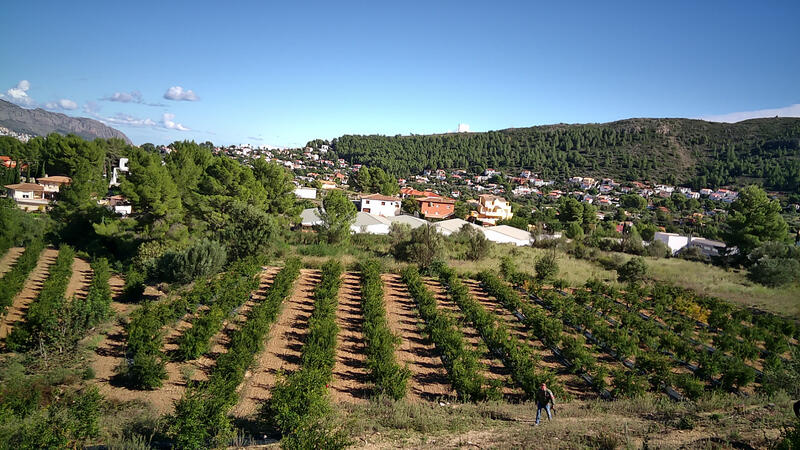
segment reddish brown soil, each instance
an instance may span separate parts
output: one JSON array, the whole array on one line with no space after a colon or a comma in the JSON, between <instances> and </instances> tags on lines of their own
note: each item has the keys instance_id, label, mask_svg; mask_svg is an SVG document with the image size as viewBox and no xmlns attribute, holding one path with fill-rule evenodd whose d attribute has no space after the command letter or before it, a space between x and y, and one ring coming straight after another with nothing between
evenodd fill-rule
<instances>
[{"instance_id":1,"label":"reddish brown soil","mask_svg":"<svg viewBox=\"0 0 800 450\"><path fill-rule=\"evenodd\" d=\"M455 397L455 393L449 383L446 370L441 361L432 342L421 334L421 321L416 310L416 306L400 276L396 274L383 274L384 296L388 322L391 330L401 338L401 342L396 352L396 357L398 362L407 366L411 371L411 375L407 397L411 400L426 400L433 401L446 397L451 400Z\"/></svg>"},{"instance_id":2,"label":"reddish brown soil","mask_svg":"<svg viewBox=\"0 0 800 450\"><path fill-rule=\"evenodd\" d=\"M65 298L70 299L73 295L79 298L84 298L86 297L93 272L88 262L79 258L74 258L72 269L72 274L65 293Z\"/></svg>"},{"instance_id":3,"label":"reddish brown soil","mask_svg":"<svg viewBox=\"0 0 800 450\"><path fill-rule=\"evenodd\" d=\"M510 373L500 360L495 357L486 347L480 335L475 328L465 320L458 306L452 301L444 288L438 281L426 278L425 283L428 289L434 294L439 308L455 317L459 324L459 328L463 334L466 342L474 349L479 351L480 361L485 367L484 375L489 380L498 380L503 383L501 391L504 398L511 400L520 400L523 394L521 390L515 386L510 377Z\"/></svg>"},{"instance_id":4,"label":"reddish brown soil","mask_svg":"<svg viewBox=\"0 0 800 450\"><path fill-rule=\"evenodd\" d=\"M0 260L0 277L1 277L10 270L24 251L24 247L12 247L4 254Z\"/></svg>"},{"instance_id":5,"label":"reddish brown soil","mask_svg":"<svg viewBox=\"0 0 800 450\"><path fill-rule=\"evenodd\" d=\"M285 301L277 321L271 328L266 343L265 349L260 355L254 368L246 373L244 385L241 390L240 401L231 413L236 417L248 417L256 413L260 404L269 398L279 372L290 373L299 368L302 348L307 331L307 324L313 309L313 291L321 276L319 270L302 269L291 296Z\"/></svg>"},{"instance_id":6,"label":"reddish brown soil","mask_svg":"<svg viewBox=\"0 0 800 450\"><path fill-rule=\"evenodd\" d=\"M495 298L490 296L482 289L478 281L465 279L464 283L469 289L471 294L489 311L493 313L506 325L510 332L532 348L535 354L541 357L539 365L550 370L556 374L557 378L566 391L575 398L584 399L597 398L596 392L589 387L583 379L571 373L557 360L555 356L540 340L533 337L528 333L524 325L512 314L499 303Z\"/></svg>"},{"instance_id":7,"label":"reddish brown soil","mask_svg":"<svg viewBox=\"0 0 800 450\"><path fill-rule=\"evenodd\" d=\"M10 333L16 323L24 319L25 315L30 303L34 301L49 273L49 268L55 261L59 251L55 249L45 249L40 256L35 267L31 272L22 289L15 297L12 304L7 310L0 323L0 339L5 339Z\"/></svg>"},{"instance_id":8,"label":"reddish brown soil","mask_svg":"<svg viewBox=\"0 0 800 450\"><path fill-rule=\"evenodd\" d=\"M360 303L361 292L359 274L348 272L342 276L342 283L339 293L337 315L336 319L338 327L336 359L330 389L333 400L337 402L363 402L369 397L370 391L368 372L366 365L366 346L362 332L363 322L363 316Z\"/></svg>"}]
</instances>

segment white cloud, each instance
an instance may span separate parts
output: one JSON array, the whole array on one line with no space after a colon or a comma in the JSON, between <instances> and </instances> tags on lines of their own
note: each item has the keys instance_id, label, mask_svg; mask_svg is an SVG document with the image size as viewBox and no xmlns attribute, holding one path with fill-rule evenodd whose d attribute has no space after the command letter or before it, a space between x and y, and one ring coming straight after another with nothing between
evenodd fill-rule
<instances>
[{"instance_id":1,"label":"white cloud","mask_svg":"<svg viewBox=\"0 0 800 450\"><path fill-rule=\"evenodd\" d=\"M74 110L78 108L78 106L76 102L72 100L68 99L61 99L54 102L49 102L44 105L46 109L56 110L60 109L61 110Z\"/></svg>"},{"instance_id":2,"label":"white cloud","mask_svg":"<svg viewBox=\"0 0 800 450\"><path fill-rule=\"evenodd\" d=\"M719 115L713 115L700 117L700 119L713 122L722 122L733 123L745 120L757 118L780 117L800 117L800 104L795 104L780 108L756 110L752 111L736 112Z\"/></svg>"},{"instance_id":3,"label":"white cloud","mask_svg":"<svg viewBox=\"0 0 800 450\"><path fill-rule=\"evenodd\" d=\"M181 124L174 121L175 115L170 113L163 113L161 124L164 128L177 130L182 131L189 131L189 128Z\"/></svg>"},{"instance_id":4,"label":"white cloud","mask_svg":"<svg viewBox=\"0 0 800 450\"><path fill-rule=\"evenodd\" d=\"M200 98L191 90L184 90L184 88L180 86L173 86L168 89L164 95L165 99L177 101L196 101Z\"/></svg>"},{"instance_id":5,"label":"white cloud","mask_svg":"<svg viewBox=\"0 0 800 450\"><path fill-rule=\"evenodd\" d=\"M20 80L16 86L8 89L5 94L0 94L0 98L6 98L14 103L25 106L31 106L35 104L35 101L26 93L30 88L30 82L27 80Z\"/></svg>"}]
</instances>

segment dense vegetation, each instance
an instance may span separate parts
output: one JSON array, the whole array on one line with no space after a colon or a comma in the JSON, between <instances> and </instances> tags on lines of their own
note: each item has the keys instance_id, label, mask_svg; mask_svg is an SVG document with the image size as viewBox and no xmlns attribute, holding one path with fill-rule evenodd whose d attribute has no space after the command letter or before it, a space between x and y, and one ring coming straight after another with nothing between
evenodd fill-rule
<instances>
[{"instance_id":1,"label":"dense vegetation","mask_svg":"<svg viewBox=\"0 0 800 450\"><path fill-rule=\"evenodd\" d=\"M479 133L467 133L421 136L360 136L346 135L332 141L333 147L338 156L350 162L380 167L397 176L417 174L426 169L456 168L471 169L482 172L486 168L527 168L549 179L563 179L573 176L613 177L624 180L650 180L656 182L688 182L697 187L712 187L734 183L742 179L757 179L770 189L797 192L800 187L800 120L789 118L751 120L734 124L715 123L684 119L633 119L604 124L558 125L511 129Z\"/></svg>"}]
</instances>

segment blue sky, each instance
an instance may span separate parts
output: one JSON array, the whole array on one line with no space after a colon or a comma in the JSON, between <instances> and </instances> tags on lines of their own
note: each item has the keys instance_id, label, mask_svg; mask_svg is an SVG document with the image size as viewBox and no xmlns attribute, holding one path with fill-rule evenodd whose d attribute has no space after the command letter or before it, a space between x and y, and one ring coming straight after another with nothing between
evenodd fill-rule
<instances>
[{"instance_id":1,"label":"blue sky","mask_svg":"<svg viewBox=\"0 0 800 450\"><path fill-rule=\"evenodd\" d=\"M525 1L285 2L42 2L33 0L4 5L0 20L0 95L16 103L101 119L126 133L136 143L165 143L186 138L223 144L241 143L298 146L314 138L331 138L345 134L420 134L452 131L462 122L475 131L553 123L603 122L632 117L701 117L730 121L763 114L800 116L800 2L693 1L689 2L542 2Z\"/></svg>"}]
</instances>

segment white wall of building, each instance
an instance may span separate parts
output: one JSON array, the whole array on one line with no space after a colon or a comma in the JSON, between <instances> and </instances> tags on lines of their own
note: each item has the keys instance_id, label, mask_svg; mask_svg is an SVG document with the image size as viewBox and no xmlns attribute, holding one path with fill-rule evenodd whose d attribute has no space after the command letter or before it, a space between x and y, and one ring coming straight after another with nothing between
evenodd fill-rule
<instances>
[{"instance_id":1,"label":"white wall of building","mask_svg":"<svg viewBox=\"0 0 800 450\"><path fill-rule=\"evenodd\" d=\"M395 216L399 213L401 204L399 201L389 201L364 198L361 201L361 206L360 211L365 212L375 215L386 216L386 217Z\"/></svg>"}]
</instances>

